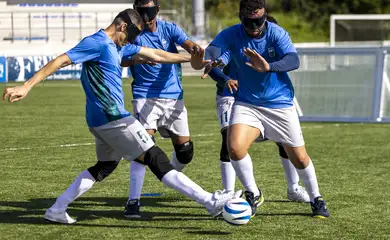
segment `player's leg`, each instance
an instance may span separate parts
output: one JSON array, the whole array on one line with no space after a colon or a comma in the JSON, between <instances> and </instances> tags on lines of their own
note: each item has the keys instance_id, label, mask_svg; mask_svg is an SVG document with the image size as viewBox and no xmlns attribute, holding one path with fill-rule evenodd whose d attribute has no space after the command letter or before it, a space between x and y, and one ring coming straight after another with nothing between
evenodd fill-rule
<instances>
[{"instance_id":1,"label":"player's leg","mask_svg":"<svg viewBox=\"0 0 390 240\"><path fill-rule=\"evenodd\" d=\"M172 143L174 148L172 155L171 163L177 171L181 171L192 161L194 153L194 146L190 136L189 128L188 123L187 110L184 104L184 100L170 99L161 99L160 101L162 102L161 106L163 110L163 115L160 120L158 125L158 129L161 136L165 138L171 138Z\"/></svg>"},{"instance_id":2,"label":"player's leg","mask_svg":"<svg viewBox=\"0 0 390 240\"><path fill-rule=\"evenodd\" d=\"M249 148L254 141L264 132L263 127L258 115L257 111L247 104L238 103L236 102L233 107L232 115L228 132L228 149L231 162L234 169L240 181L246 190L245 195L248 202L252 207L252 216L254 216L256 212L256 208L263 203L264 199L263 195L257 186L255 181L253 169L253 164L250 156L248 153Z\"/></svg>"},{"instance_id":3,"label":"player's leg","mask_svg":"<svg viewBox=\"0 0 390 240\"><path fill-rule=\"evenodd\" d=\"M127 124L115 130L121 133L112 138L106 140L115 151L120 153L128 160L138 159L148 165L157 178L162 181L165 185L174 189L182 193L206 207L213 216L220 214L224 203L230 199L239 195L240 195L240 191L233 193L226 193L218 192L212 194L204 190L182 173L175 170L171 164L167 156L151 139L143 127L134 117L131 116L119 121L122 124Z\"/></svg>"},{"instance_id":4,"label":"player's leg","mask_svg":"<svg viewBox=\"0 0 390 240\"><path fill-rule=\"evenodd\" d=\"M125 217L130 218L137 218L141 217L140 212L140 199L144 182L146 171L146 165L140 161L136 160L130 162L130 182L129 195L128 200L125 207L124 213ZM161 116L161 112L158 107L156 107L154 103L154 99L134 99L132 102L134 115L137 119L143 126L146 130L149 135L154 142L154 136L157 129L157 119Z\"/></svg>"},{"instance_id":5,"label":"player's leg","mask_svg":"<svg viewBox=\"0 0 390 240\"><path fill-rule=\"evenodd\" d=\"M264 118L263 122L267 132L267 136L266 137L276 142L281 142L291 162L297 170L300 179L303 183L310 197L310 200L313 212L313 217L328 217L329 215L325 205L325 202L320 194L314 167L310 158L307 154L306 151L299 120L295 107L276 109L263 108L259 107L260 108Z\"/></svg>"},{"instance_id":6,"label":"player's leg","mask_svg":"<svg viewBox=\"0 0 390 240\"><path fill-rule=\"evenodd\" d=\"M119 161L122 157L114 152L113 149L100 139L96 136L95 141L96 147L96 151L98 162L93 166L82 172L71 185L67 188L65 192L57 198L55 203L46 211L45 215L45 219L50 221L68 224L73 224L71 223L77 222L69 216L66 211L69 205L80 196L89 190L93 186L96 181L101 181L113 172L117 166ZM91 129L92 134L94 129Z\"/></svg>"},{"instance_id":7,"label":"player's leg","mask_svg":"<svg viewBox=\"0 0 390 240\"><path fill-rule=\"evenodd\" d=\"M230 161L229 154L227 146L227 136L230 116L231 116L232 107L234 102L234 97L226 96L222 96L216 95L216 104L217 114L220 125L221 136L222 138L220 153L220 169L223 188L226 191L234 191L236 174L232 165Z\"/></svg>"},{"instance_id":8,"label":"player's leg","mask_svg":"<svg viewBox=\"0 0 390 240\"><path fill-rule=\"evenodd\" d=\"M330 217L324 200L320 193L314 166L311 160L306 151L305 146L294 147L286 145L283 145L288 155L290 160L294 165L300 178L308 192L313 213L313 217L320 218L325 218Z\"/></svg>"},{"instance_id":9,"label":"player's leg","mask_svg":"<svg viewBox=\"0 0 390 240\"><path fill-rule=\"evenodd\" d=\"M280 159L284 170L287 183L288 186L287 191L287 196L289 200L297 202L303 202L308 203L310 202L310 198L308 194L304 188L298 184L299 180L299 176L295 167L291 162L289 159L287 154L284 149L282 144L278 143L275 143L278 147Z\"/></svg>"},{"instance_id":10,"label":"player's leg","mask_svg":"<svg viewBox=\"0 0 390 240\"><path fill-rule=\"evenodd\" d=\"M234 169L230 160L227 143L228 128L226 128L221 130L222 141L221 145L220 156L220 169L223 188L225 191L229 192L233 192L235 188L235 183L236 173Z\"/></svg>"}]
</instances>

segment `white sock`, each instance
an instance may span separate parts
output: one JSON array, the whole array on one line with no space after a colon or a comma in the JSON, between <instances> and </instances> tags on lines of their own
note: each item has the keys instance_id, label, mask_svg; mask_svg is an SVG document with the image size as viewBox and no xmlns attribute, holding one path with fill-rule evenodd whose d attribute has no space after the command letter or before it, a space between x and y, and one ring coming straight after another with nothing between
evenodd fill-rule
<instances>
[{"instance_id":1,"label":"white sock","mask_svg":"<svg viewBox=\"0 0 390 240\"><path fill-rule=\"evenodd\" d=\"M321 196L319 192L319 188L318 185L315 171L314 166L311 160L308 166L304 169L297 169L297 172L307 191L310 197L310 201L313 202L314 198Z\"/></svg>"},{"instance_id":2,"label":"white sock","mask_svg":"<svg viewBox=\"0 0 390 240\"><path fill-rule=\"evenodd\" d=\"M183 164L179 162L176 156L176 152L174 150L172 153L172 157L171 164L177 171L181 172L184 168L186 165L187 164Z\"/></svg>"},{"instance_id":3,"label":"white sock","mask_svg":"<svg viewBox=\"0 0 390 240\"><path fill-rule=\"evenodd\" d=\"M220 168L222 180L223 188L228 191L234 191L235 187L235 182L236 174L231 162L226 162L220 161Z\"/></svg>"},{"instance_id":4,"label":"white sock","mask_svg":"<svg viewBox=\"0 0 390 240\"><path fill-rule=\"evenodd\" d=\"M249 154L247 154L243 159L236 161L231 160L232 165L240 181L246 190L251 192L254 193L254 196L258 196L260 194L257 186L255 180L253 170L253 166L251 158Z\"/></svg>"},{"instance_id":5,"label":"white sock","mask_svg":"<svg viewBox=\"0 0 390 240\"><path fill-rule=\"evenodd\" d=\"M204 190L190 179L182 173L175 170L170 170L167 174L166 173L162 179L162 183L167 186L176 190L206 207L208 207L205 205L209 204L212 197L212 194Z\"/></svg>"},{"instance_id":6,"label":"white sock","mask_svg":"<svg viewBox=\"0 0 390 240\"><path fill-rule=\"evenodd\" d=\"M285 175L287 181L288 189L289 192L293 192L299 185L298 184L299 180L299 176L295 167L291 162L290 160L286 158L280 157L281 162L284 169Z\"/></svg>"},{"instance_id":7,"label":"white sock","mask_svg":"<svg viewBox=\"0 0 390 240\"><path fill-rule=\"evenodd\" d=\"M50 209L51 211L56 212L65 212L69 204L71 203L81 195L87 191L92 187L95 182L95 180L88 170L84 170L76 179L61 196L58 197L56 201Z\"/></svg>"},{"instance_id":8,"label":"white sock","mask_svg":"<svg viewBox=\"0 0 390 240\"><path fill-rule=\"evenodd\" d=\"M139 163L135 161L131 161L130 166L130 185L129 200L132 199L140 199L144 182L144 178L146 173L146 165Z\"/></svg>"}]
</instances>

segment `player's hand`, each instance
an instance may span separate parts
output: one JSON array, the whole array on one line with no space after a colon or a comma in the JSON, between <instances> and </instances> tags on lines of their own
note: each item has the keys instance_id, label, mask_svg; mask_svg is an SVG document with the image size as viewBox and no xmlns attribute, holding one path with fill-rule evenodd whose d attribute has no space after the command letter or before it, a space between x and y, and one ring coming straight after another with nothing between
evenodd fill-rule
<instances>
[{"instance_id":1,"label":"player's hand","mask_svg":"<svg viewBox=\"0 0 390 240\"><path fill-rule=\"evenodd\" d=\"M216 60L209 62L210 63L205 66L205 68L204 73L201 78L204 79L206 78L211 70L216 67L220 67L224 66L224 65L221 59L217 60Z\"/></svg>"},{"instance_id":2,"label":"player's hand","mask_svg":"<svg viewBox=\"0 0 390 240\"><path fill-rule=\"evenodd\" d=\"M21 100L27 95L30 90L30 88L24 85L20 85L22 86L18 86L10 88L6 88L4 91L3 96L3 100L7 100L10 102L16 102Z\"/></svg>"},{"instance_id":3,"label":"player's hand","mask_svg":"<svg viewBox=\"0 0 390 240\"><path fill-rule=\"evenodd\" d=\"M204 60L205 50L199 46L197 45L195 46L194 46L191 52L191 60L190 62L192 67L196 70L200 70L202 69L212 61L210 60Z\"/></svg>"},{"instance_id":4,"label":"player's hand","mask_svg":"<svg viewBox=\"0 0 390 240\"><path fill-rule=\"evenodd\" d=\"M225 88L226 87L228 88L230 93L233 94L233 90L236 91L238 90L238 82L237 80L233 80L232 79L228 80L225 84Z\"/></svg>"},{"instance_id":5,"label":"player's hand","mask_svg":"<svg viewBox=\"0 0 390 240\"><path fill-rule=\"evenodd\" d=\"M270 71L270 66L268 63L260 54L253 50L248 48L246 48L243 53L244 53L245 56L249 58L250 62L246 62L246 65L250 66L250 67L258 72L266 72Z\"/></svg>"}]
</instances>

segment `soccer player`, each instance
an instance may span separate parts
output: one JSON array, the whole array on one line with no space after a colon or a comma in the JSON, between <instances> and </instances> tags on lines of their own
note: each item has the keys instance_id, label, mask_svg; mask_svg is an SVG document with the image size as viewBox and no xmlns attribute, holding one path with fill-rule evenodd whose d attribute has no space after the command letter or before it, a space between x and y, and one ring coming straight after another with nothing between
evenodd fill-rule
<instances>
[{"instance_id":1,"label":"soccer player","mask_svg":"<svg viewBox=\"0 0 390 240\"><path fill-rule=\"evenodd\" d=\"M177 54L168 53L161 50L151 49L130 45L126 52L127 55L123 56L122 47L128 42L132 43L142 30L143 26L141 17L135 10L127 9L118 14L109 27L83 39L80 43L70 50L51 61L40 70L30 79L24 85L5 89L3 98L13 102L23 99L33 87L60 68L72 64L82 63L82 69L81 82L86 95L86 118L90 131L95 136L97 163L81 173L69 187L45 213L45 219L55 222L71 224L76 221L67 214L68 205L92 187L96 181L101 181L115 170L120 160L124 158L130 161L136 159L147 164L152 171L163 184L180 192L204 206L212 216L219 215L225 202L230 198L240 195L239 191L235 194L218 191L213 194L207 192L187 177L183 173L176 171L170 163L168 157L160 148L156 146L143 127L124 107L124 102L122 86L121 69L120 65L122 58L126 59L131 56L140 56L151 61L168 63L172 62L189 61L188 57ZM192 57L201 56L193 52Z\"/></svg>"},{"instance_id":2,"label":"soccer player","mask_svg":"<svg viewBox=\"0 0 390 240\"><path fill-rule=\"evenodd\" d=\"M181 83L181 64L159 64L155 65L145 64L135 64L130 66L131 72L134 79L132 86L132 91L134 99L132 102L134 115L144 127L153 140L157 130L162 137L171 139L174 149L172 156L171 163L177 171L182 171L185 166L191 162L194 154L194 147L190 137L187 116L187 110L184 104L183 97L183 89ZM179 53L175 44L179 45L184 48L187 52L191 53L192 49L197 45L189 39L183 30L175 24L157 19L157 15L160 8L158 0L136 0L134 3L134 8L142 17L144 24L144 30L137 38L134 44L151 48L160 49L173 53ZM124 215L129 218L140 217L140 198L145 176L146 166L138 161L132 161L130 165L130 191L128 200L125 208Z\"/></svg>"},{"instance_id":3,"label":"soccer player","mask_svg":"<svg viewBox=\"0 0 390 240\"><path fill-rule=\"evenodd\" d=\"M230 161L227 146L227 135L229 123L229 119L231 115L231 112L234 101L234 96L233 91L236 91L238 87L236 72L233 67L235 66L232 62L224 67L223 71L219 68L213 68L209 75L212 79L216 81L217 92L216 99L217 113L220 125L220 129L222 137L222 143L220 153L220 168L223 186L226 191L234 191L236 174ZM287 182L287 198L292 201L310 203L310 198L305 189L298 184L299 180L299 176L294 166L290 161L281 143L276 143L279 151L280 158L285 174ZM269 15L267 17L267 21L277 24L277 20Z\"/></svg>"},{"instance_id":4,"label":"soccer player","mask_svg":"<svg viewBox=\"0 0 390 240\"><path fill-rule=\"evenodd\" d=\"M239 16L241 23L228 28L219 33L210 45L211 49L219 49L221 54L214 62L214 67L220 63L226 65L232 60L237 71L239 90L236 95L229 126L227 141L229 156L233 167L240 181L246 189L246 198L252 207L252 214L254 215L257 207L263 198L261 193L256 184L253 172L253 164L248 152L250 145L259 137L266 138L282 144L290 160L297 169L298 174L309 194L313 217L320 218L328 218L329 214L324 200L320 193L314 166L306 151L299 120L293 101L294 92L292 84L287 72L299 68L299 58L290 38L287 32L279 26L266 20L265 4L264 0L240 0ZM211 68L208 64L200 62L190 62L195 69L206 67L205 73L202 77L206 77Z\"/></svg>"}]
</instances>

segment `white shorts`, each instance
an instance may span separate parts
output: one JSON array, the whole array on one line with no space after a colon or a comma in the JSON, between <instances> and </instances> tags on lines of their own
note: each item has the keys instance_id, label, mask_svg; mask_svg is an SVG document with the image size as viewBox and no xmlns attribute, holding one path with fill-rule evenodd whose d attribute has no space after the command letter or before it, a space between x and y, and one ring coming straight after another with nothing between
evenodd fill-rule
<instances>
[{"instance_id":1,"label":"white shorts","mask_svg":"<svg viewBox=\"0 0 390 240\"><path fill-rule=\"evenodd\" d=\"M218 118L220 126L220 130L222 130L228 127L231 114L232 108L233 105L235 100L234 97L230 96L221 96L217 95L216 98L216 106Z\"/></svg>"},{"instance_id":2,"label":"white shorts","mask_svg":"<svg viewBox=\"0 0 390 240\"><path fill-rule=\"evenodd\" d=\"M135 99L132 101L133 107L133 111L135 116L143 126L145 129L150 130L148 129L158 130L161 136L165 138L169 138L170 136L168 132L169 131L178 136L190 136L188 124L187 111L183 100L172 99L154 98L150 98L146 99Z\"/></svg>"},{"instance_id":3,"label":"white shorts","mask_svg":"<svg viewBox=\"0 0 390 240\"><path fill-rule=\"evenodd\" d=\"M245 124L259 129L264 138L293 147L299 147L304 145L304 141L298 116L295 106L287 108L280 108L276 109L261 107L241 102L236 102L233 106L232 115L230 121L230 125L239 124Z\"/></svg>"},{"instance_id":4,"label":"white shorts","mask_svg":"<svg viewBox=\"0 0 390 240\"><path fill-rule=\"evenodd\" d=\"M106 124L98 127L90 128L91 133L95 136L96 152L98 161L119 161L124 158L130 161L134 160L155 145L155 144L141 124L132 115Z\"/></svg>"}]
</instances>

